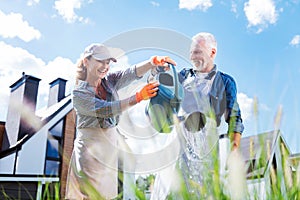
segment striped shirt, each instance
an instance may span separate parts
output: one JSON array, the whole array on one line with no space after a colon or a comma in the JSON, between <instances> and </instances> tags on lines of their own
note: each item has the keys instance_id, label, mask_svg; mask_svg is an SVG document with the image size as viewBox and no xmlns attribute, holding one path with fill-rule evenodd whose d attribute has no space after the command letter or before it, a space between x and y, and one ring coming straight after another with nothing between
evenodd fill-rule
<instances>
[{"instance_id":1,"label":"striped shirt","mask_svg":"<svg viewBox=\"0 0 300 200\"><path fill-rule=\"evenodd\" d=\"M94 88L89 85L88 82L79 80L77 85L73 88L72 95L73 106L77 116L77 128L89 128L93 127L98 128L108 128L113 127L117 125L119 121L119 116L122 112L121 105L117 91L122 88L127 86L135 80L142 78L136 75L136 67L134 66L123 71L119 71L108 74L102 81L102 85L107 92L106 96L106 100L101 99L100 97L96 95Z\"/></svg>"}]
</instances>

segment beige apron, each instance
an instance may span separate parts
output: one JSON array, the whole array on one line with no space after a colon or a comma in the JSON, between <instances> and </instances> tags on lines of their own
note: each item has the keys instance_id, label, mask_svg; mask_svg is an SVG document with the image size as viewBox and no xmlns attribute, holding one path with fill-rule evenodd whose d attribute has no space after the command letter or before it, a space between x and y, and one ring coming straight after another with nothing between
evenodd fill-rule
<instances>
[{"instance_id":1,"label":"beige apron","mask_svg":"<svg viewBox=\"0 0 300 200\"><path fill-rule=\"evenodd\" d=\"M74 199L78 200L83 199L99 199L101 197L105 199L112 199L116 197L118 193L118 149L117 147L118 133L115 127L107 129L97 128L86 128L77 130L77 136L74 144L74 148L70 163L70 167L68 177L66 189L66 199Z\"/></svg>"}]
</instances>

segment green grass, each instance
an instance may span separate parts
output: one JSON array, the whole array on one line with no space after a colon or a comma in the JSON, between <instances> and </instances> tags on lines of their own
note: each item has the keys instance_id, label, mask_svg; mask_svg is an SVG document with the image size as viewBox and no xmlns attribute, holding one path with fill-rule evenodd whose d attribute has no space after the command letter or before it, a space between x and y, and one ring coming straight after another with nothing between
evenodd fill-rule
<instances>
[{"instance_id":1,"label":"green grass","mask_svg":"<svg viewBox=\"0 0 300 200\"><path fill-rule=\"evenodd\" d=\"M177 170L177 179L179 187L175 188L172 188L166 199L171 200L179 199L186 200L201 199L244 200L260 200L260 187L251 191L248 190L247 181L253 181L261 179L265 179L266 187L263 192L267 200L300 200L300 171L299 162L295 167L297 171L291 171L291 164L289 161L289 153L283 143L279 143L279 146L281 154L280 166L276 166L272 162L269 168L262 173L258 173L246 179L246 167L249 166L254 169L266 168L268 162L269 150L262 151L255 163L251 163L245 164L244 161L239 152L233 152L229 155L228 160L227 172L224 177L221 177L219 173L219 161L218 154L214 151L213 162L213 168L206 175L204 183L200 185L196 182L190 181L184 181L183 175L180 169ZM146 192L151 190L156 175L150 174L144 179L143 185L137 182L134 188L136 199L142 200L146 200L147 198ZM60 183L45 183L42 198L44 200L57 200L61 199L60 194ZM101 198L98 192L93 189L87 181L86 189L91 197L97 199ZM275 123L274 130L279 130L282 112L279 109L275 117ZM13 198L8 195L4 188L0 188L4 200L19 199L23 198ZM268 147L268 142L262 140L259 145ZM123 199L123 194L121 191L119 195L116 199ZM256 108L254 113L258 114ZM124 179L120 179L121 183Z\"/></svg>"}]
</instances>

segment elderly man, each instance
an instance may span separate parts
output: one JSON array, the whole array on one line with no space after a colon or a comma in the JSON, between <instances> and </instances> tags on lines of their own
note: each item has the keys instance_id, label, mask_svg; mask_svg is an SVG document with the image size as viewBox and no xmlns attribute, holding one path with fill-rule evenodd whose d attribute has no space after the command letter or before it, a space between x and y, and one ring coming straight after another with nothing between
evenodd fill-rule
<instances>
[{"instance_id":1,"label":"elderly man","mask_svg":"<svg viewBox=\"0 0 300 200\"><path fill-rule=\"evenodd\" d=\"M180 175L181 184L186 190L190 198L205 198L212 192L213 188L214 175L218 170L219 165L218 160L218 147L219 129L223 115L225 120L228 125L227 132L231 141L231 150L235 151L239 148L241 135L244 129L240 109L237 100L237 90L235 80L229 75L218 70L217 66L214 62L217 52L217 42L211 33L202 32L195 35L192 39L190 50L190 58L193 68L184 68L178 73L179 81L182 85L184 92L184 96L182 101L180 114L185 120L177 130L181 143L182 150L179 157L176 167ZM172 187L170 182L175 182L179 180L170 180L168 184L164 175L170 173L165 171L158 174L151 199L165 199L167 195ZM176 194L176 197L181 196L182 190Z\"/></svg>"}]
</instances>

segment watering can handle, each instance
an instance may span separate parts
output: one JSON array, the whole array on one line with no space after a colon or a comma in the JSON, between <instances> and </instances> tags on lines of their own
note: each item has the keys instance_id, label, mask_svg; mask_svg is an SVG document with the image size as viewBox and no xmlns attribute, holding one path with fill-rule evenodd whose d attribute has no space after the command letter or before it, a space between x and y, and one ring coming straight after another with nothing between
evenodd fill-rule
<instances>
[{"instance_id":1,"label":"watering can handle","mask_svg":"<svg viewBox=\"0 0 300 200\"><path fill-rule=\"evenodd\" d=\"M177 99L178 97L178 77L175 67L172 63L168 63L169 67L173 70L174 78L174 89L175 87L174 91L175 91L174 95Z\"/></svg>"}]
</instances>

